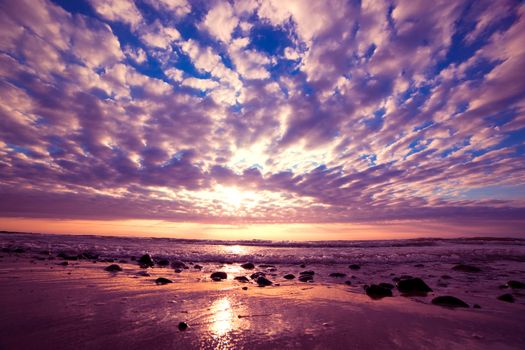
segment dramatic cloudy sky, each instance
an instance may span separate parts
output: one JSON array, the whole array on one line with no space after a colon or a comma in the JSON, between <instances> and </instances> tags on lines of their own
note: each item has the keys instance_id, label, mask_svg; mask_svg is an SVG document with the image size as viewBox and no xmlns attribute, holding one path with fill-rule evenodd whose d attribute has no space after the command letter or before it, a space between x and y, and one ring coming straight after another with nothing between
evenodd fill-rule
<instances>
[{"instance_id":1,"label":"dramatic cloudy sky","mask_svg":"<svg viewBox=\"0 0 525 350\"><path fill-rule=\"evenodd\" d=\"M0 2L0 214L7 223L18 218L109 221L130 220L216 224L317 224L358 225L391 222L453 222L492 228L489 233L502 234L525 223L525 5L519 1L302 1L271 0L207 1L171 0L10 0Z\"/></svg>"}]
</instances>

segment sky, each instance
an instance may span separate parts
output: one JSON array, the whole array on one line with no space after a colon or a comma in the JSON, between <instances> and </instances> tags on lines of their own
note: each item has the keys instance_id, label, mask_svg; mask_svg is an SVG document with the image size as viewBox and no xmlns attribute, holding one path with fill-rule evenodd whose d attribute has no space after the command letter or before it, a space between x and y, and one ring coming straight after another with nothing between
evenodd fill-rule
<instances>
[{"instance_id":1,"label":"sky","mask_svg":"<svg viewBox=\"0 0 525 350\"><path fill-rule=\"evenodd\" d=\"M523 1L307 1L277 0L201 1L179 0L0 0L0 229L45 232L169 235L180 237L315 239L392 238L466 235L525 236L525 5Z\"/></svg>"}]
</instances>

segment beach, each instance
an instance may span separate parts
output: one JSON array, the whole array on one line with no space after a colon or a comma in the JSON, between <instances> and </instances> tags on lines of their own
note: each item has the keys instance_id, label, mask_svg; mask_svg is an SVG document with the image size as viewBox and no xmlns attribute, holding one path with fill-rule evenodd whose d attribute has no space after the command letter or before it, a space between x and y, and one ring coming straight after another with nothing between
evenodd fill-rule
<instances>
[{"instance_id":1,"label":"beach","mask_svg":"<svg viewBox=\"0 0 525 350\"><path fill-rule=\"evenodd\" d=\"M87 236L73 237L3 233L0 273L0 349L7 349L140 349L154 347L180 349L411 349L521 349L525 344L525 290L508 281L524 281L525 262L519 258L524 246L522 240L431 243L397 241L398 248L407 249L424 261L417 263L412 259L384 262L383 250L395 251L393 242L378 242L351 248L364 251L354 261L344 255L345 263L332 261L331 257L305 254L290 262L261 261L243 266L250 258L254 261L263 259L254 255L244 255L246 251L261 249L309 251L334 249L344 253L349 247L327 248L328 243L249 243L245 246L237 243L163 241L160 246L190 251L190 245L200 245L190 260L154 252L159 241L150 239L115 239L111 245L106 237ZM462 256L430 260L428 252L434 249L442 256L442 250L476 251L477 260L468 261ZM407 293L399 289L408 278L422 280L432 291L424 293ZM445 307L431 303L437 296L455 296L469 307ZM365 289L381 283L392 284L392 297L372 295ZM154 265L146 268L140 255L130 255L132 245L149 255ZM226 272L226 278L213 280L212 273ZM511 294L513 303L497 299L504 294ZM307 282L299 281L305 272L313 273ZM220 261L221 254L212 256L222 249L230 252ZM262 287L262 274L273 284ZM102 252L93 249L102 242L106 243ZM110 265L118 265L121 270L107 271ZM173 283L159 283L158 277L167 279ZM207 252L202 250L203 245L214 246ZM245 275L246 281L233 279ZM478 269L456 268L460 265ZM293 280L283 277L294 274Z\"/></svg>"}]
</instances>

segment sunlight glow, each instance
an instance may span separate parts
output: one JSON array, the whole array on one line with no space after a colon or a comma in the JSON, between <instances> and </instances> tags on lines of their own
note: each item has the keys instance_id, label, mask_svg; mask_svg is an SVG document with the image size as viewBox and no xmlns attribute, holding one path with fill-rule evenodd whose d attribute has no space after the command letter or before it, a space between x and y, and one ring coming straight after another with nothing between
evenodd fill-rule
<instances>
[{"instance_id":1,"label":"sunlight glow","mask_svg":"<svg viewBox=\"0 0 525 350\"><path fill-rule=\"evenodd\" d=\"M223 297L225 298L218 299L212 304L211 309L213 316L213 321L209 330L214 334L218 336L222 336L229 332L233 327L234 315L231 303L227 297Z\"/></svg>"}]
</instances>

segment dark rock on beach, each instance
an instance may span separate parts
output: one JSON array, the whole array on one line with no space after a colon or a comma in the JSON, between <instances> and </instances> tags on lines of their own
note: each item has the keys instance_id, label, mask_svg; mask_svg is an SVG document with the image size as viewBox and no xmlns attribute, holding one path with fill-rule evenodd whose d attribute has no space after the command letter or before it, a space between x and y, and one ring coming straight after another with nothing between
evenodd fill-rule
<instances>
[{"instance_id":1,"label":"dark rock on beach","mask_svg":"<svg viewBox=\"0 0 525 350\"><path fill-rule=\"evenodd\" d=\"M148 254L144 254L138 261L139 265L143 268L153 267L154 266L154 262L150 255Z\"/></svg>"},{"instance_id":2,"label":"dark rock on beach","mask_svg":"<svg viewBox=\"0 0 525 350\"><path fill-rule=\"evenodd\" d=\"M306 274L304 275L300 275L298 279L298 280L302 282L306 282L313 281L313 275L310 275Z\"/></svg>"},{"instance_id":3,"label":"dark rock on beach","mask_svg":"<svg viewBox=\"0 0 525 350\"><path fill-rule=\"evenodd\" d=\"M189 327L187 323L185 322L181 322L178 324L178 328L180 331L184 331Z\"/></svg>"},{"instance_id":4,"label":"dark rock on beach","mask_svg":"<svg viewBox=\"0 0 525 350\"><path fill-rule=\"evenodd\" d=\"M68 266L69 265L68 261L64 261L58 264L59 265L64 266Z\"/></svg>"},{"instance_id":5,"label":"dark rock on beach","mask_svg":"<svg viewBox=\"0 0 525 350\"><path fill-rule=\"evenodd\" d=\"M136 273L137 276L148 277L150 277L150 274L148 272L144 271L140 271Z\"/></svg>"},{"instance_id":6,"label":"dark rock on beach","mask_svg":"<svg viewBox=\"0 0 525 350\"><path fill-rule=\"evenodd\" d=\"M515 299L512 294L507 294L509 293L501 295L496 299L507 302L512 303L516 300Z\"/></svg>"},{"instance_id":7,"label":"dark rock on beach","mask_svg":"<svg viewBox=\"0 0 525 350\"><path fill-rule=\"evenodd\" d=\"M389 289L378 285L372 284L373 285L369 286L365 289L366 294L373 299L380 299L384 297L392 297L392 291Z\"/></svg>"},{"instance_id":8,"label":"dark rock on beach","mask_svg":"<svg viewBox=\"0 0 525 350\"><path fill-rule=\"evenodd\" d=\"M247 277L243 276L238 276L234 277L234 280L239 281L237 282L248 283L249 281L249 279Z\"/></svg>"},{"instance_id":9,"label":"dark rock on beach","mask_svg":"<svg viewBox=\"0 0 525 350\"><path fill-rule=\"evenodd\" d=\"M525 287L525 283L520 282L518 281L512 280L507 282L507 286L513 289L524 289Z\"/></svg>"},{"instance_id":10,"label":"dark rock on beach","mask_svg":"<svg viewBox=\"0 0 525 350\"><path fill-rule=\"evenodd\" d=\"M433 299L432 300L432 304L447 307L453 307L451 308L458 307L463 307L467 308L470 306L463 301L455 297L451 296L439 296Z\"/></svg>"},{"instance_id":11,"label":"dark rock on beach","mask_svg":"<svg viewBox=\"0 0 525 350\"><path fill-rule=\"evenodd\" d=\"M307 266L305 264L301 264L300 266L301 268L305 268Z\"/></svg>"},{"instance_id":12,"label":"dark rock on beach","mask_svg":"<svg viewBox=\"0 0 525 350\"><path fill-rule=\"evenodd\" d=\"M169 279L162 277L160 277L156 279L155 282L158 285L163 285L171 283L173 283L173 281Z\"/></svg>"},{"instance_id":13,"label":"dark rock on beach","mask_svg":"<svg viewBox=\"0 0 525 350\"><path fill-rule=\"evenodd\" d=\"M341 278L346 277L346 274L344 273L343 273L336 272L332 273L329 275L330 277Z\"/></svg>"},{"instance_id":14,"label":"dark rock on beach","mask_svg":"<svg viewBox=\"0 0 525 350\"><path fill-rule=\"evenodd\" d=\"M113 264L108 266L103 270L110 272L118 272L123 270L120 266L116 264Z\"/></svg>"},{"instance_id":15,"label":"dark rock on beach","mask_svg":"<svg viewBox=\"0 0 525 350\"><path fill-rule=\"evenodd\" d=\"M456 271L471 273L481 272L481 269L477 267L471 265L461 264L456 264L452 269Z\"/></svg>"},{"instance_id":16,"label":"dark rock on beach","mask_svg":"<svg viewBox=\"0 0 525 350\"><path fill-rule=\"evenodd\" d=\"M295 278L295 275L291 274L287 274L283 276L284 279L291 280Z\"/></svg>"},{"instance_id":17,"label":"dark rock on beach","mask_svg":"<svg viewBox=\"0 0 525 350\"><path fill-rule=\"evenodd\" d=\"M201 270L203 267L202 265L196 264L192 267L195 269Z\"/></svg>"},{"instance_id":18,"label":"dark rock on beach","mask_svg":"<svg viewBox=\"0 0 525 350\"><path fill-rule=\"evenodd\" d=\"M352 285L352 281L348 280L344 282L346 285L351 286Z\"/></svg>"},{"instance_id":19,"label":"dark rock on beach","mask_svg":"<svg viewBox=\"0 0 525 350\"><path fill-rule=\"evenodd\" d=\"M308 271L304 271L300 272L300 275L311 275L311 276L315 275L315 272L310 270Z\"/></svg>"},{"instance_id":20,"label":"dark rock on beach","mask_svg":"<svg viewBox=\"0 0 525 350\"><path fill-rule=\"evenodd\" d=\"M407 279L402 279L397 282L397 287L400 292L404 294L411 295L420 295L425 296L428 292L432 292L432 290L422 279L418 278L411 278Z\"/></svg>"},{"instance_id":21,"label":"dark rock on beach","mask_svg":"<svg viewBox=\"0 0 525 350\"><path fill-rule=\"evenodd\" d=\"M225 272L219 271L217 272L215 272L210 275L210 278L215 281L220 281L224 279L227 279L227 274Z\"/></svg>"},{"instance_id":22,"label":"dark rock on beach","mask_svg":"<svg viewBox=\"0 0 525 350\"><path fill-rule=\"evenodd\" d=\"M349 265L349 268L352 270L359 270L361 268L360 265L356 264L353 264Z\"/></svg>"},{"instance_id":23,"label":"dark rock on beach","mask_svg":"<svg viewBox=\"0 0 525 350\"><path fill-rule=\"evenodd\" d=\"M393 285L389 283L379 283L379 286L385 288L390 289L394 289L394 285Z\"/></svg>"},{"instance_id":24,"label":"dark rock on beach","mask_svg":"<svg viewBox=\"0 0 525 350\"><path fill-rule=\"evenodd\" d=\"M251 270L255 268L255 265L252 263L248 262L248 263L241 264L241 267L245 269Z\"/></svg>"},{"instance_id":25,"label":"dark rock on beach","mask_svg":"<svg viewBox=\"0 0 525 350\"><path fill-rule=\"evenodd\" d=\"M56 256L65 260L74 261L78 260L78 256L76 255L72 255L62 252L60 253Z\"/></svg>"},{"instance_id":26,"label":"dark rock on beach","mask_svg":"<svg viewBox=\"0 0 525 350\"><path fill-rule=\"evenodd\" d=\"M163 267L169 266L170 265L170 261L167 259L160 259L156 261L157 265Z\"/></svg>"},{"instance_id":27,"label":"dark rock on beach","mask_svg":"<svg viewBox=\"0 0 525 350\"><path fill-rule=\"evenodd\" d=\"M256 281L259 286L268 286L273 284L272 281L268 280L266 277L262 276L259 276Z\"/></svg>"},{"instance_id":28,"label":"dark rock on beach","mask_svg":"<svg viewBox=\"0 0 525 350\"><path fill-rule=\"evenodd\" d=\"M171 262L171 267L175 269L187 269L189 268L184 262L177 260L175 260Z\"/></svg>"},{"instance_id":29,"label":"dark rock on beach","mask_svg":"<svg viewBox=\"0 0 525 350\"><path fill-rule=\"evenodd\" d=\"M252 273L254 274L250 275L250 278L254 280L261 276L265 276L266 274L263 272L255 272L257 273Z\"/></svg>"}]
</instances>

